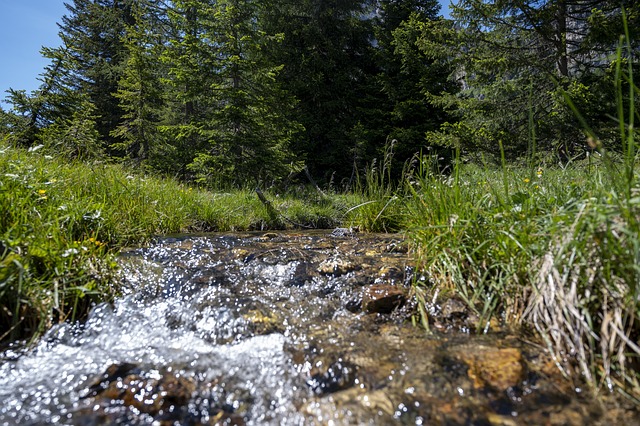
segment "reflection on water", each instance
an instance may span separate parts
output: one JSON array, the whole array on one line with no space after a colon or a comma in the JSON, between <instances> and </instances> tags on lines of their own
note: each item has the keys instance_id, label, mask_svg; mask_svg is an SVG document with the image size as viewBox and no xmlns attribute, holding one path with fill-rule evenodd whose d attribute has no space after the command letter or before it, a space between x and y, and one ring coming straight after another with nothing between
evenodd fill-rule
<instances>
[{"instance_id":1,"label":"reflection on water","mask_svg":"<svg viewBox=\"0 0 640 426\"><path fill-rule=\"evenodd\" d=\"M0 424L287 424L589 424L606 415L587 395L575 393L539 348L525 343L518 336L499 333L478 336L460 331L469 329L474 317L463 309L435 310L446 332L429 336L407 322L413 308L410 290L413 277L404 242L397 236L336 237L321 232L301 234L253 234L166 238L149 248L128 251L122 255L126 294L112 305L98 305L84 324L62 324L53 328L33 351L26 354L6 351L0 369Z\"/></svg>"}]
</instances>

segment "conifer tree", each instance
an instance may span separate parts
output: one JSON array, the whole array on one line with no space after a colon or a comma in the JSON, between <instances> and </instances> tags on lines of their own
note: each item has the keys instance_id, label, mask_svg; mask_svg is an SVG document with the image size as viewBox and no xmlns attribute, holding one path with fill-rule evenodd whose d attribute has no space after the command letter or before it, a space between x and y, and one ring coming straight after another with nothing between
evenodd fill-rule
<instances>
[{"instance_id":1,"label":"conifer tree","mask_svg":"<svg viewBox=\"0 0 640 426\"><path fill-rule=\"evenodd\" d=\"M352 174L354 161L361 165L372 155L371 142L380 139L377 128L368 125L378 118L375 109L379 107L378 99L369 97L377 90L372 79L377 74L374 54L372 20L375 9L375 1L339 0L304 0L293 2L283 0L275 3L266 23L277 32L283 32L284 40L279 49L270 52L277 62L285 65L279 79L299 101L296 113L305 130L292 146L297 157L305 160L312 174L322 181L349 179Z\"/></svg>"},{"instance_id":2,"label":"conifer tree","mask_svg":"<svg viewBox=\"0 0 640 426\"><path fill-rule=\"evenodd\" d=\"M44 47L41 51L42 55L52 61L45 68L39 79L41 83L37 89L28 95L25 90L8 89L7 102L12 106L11 110L7 115L11 129L11 138L22 145L31 146L35 143L43 142L40 132L44 128L54 123L65 120L81 107L81 94L71 88L69 82L70 68L69 55L64 47L54 48Z\"/></svg>"},{"instance_id":3,"label":"conifer tree","mask_svg":"<svg viewBox=\"0 0 640 426\"><path fill-rule=\"evenodd\" d=\"M131 6L136 0L74 0L65 4L68 10L59 26L64 52L68 56L67 63L69 67L66 71L70 89L78 91L87 96L97 110L96 127L105 146L109 147L114 140L110 133L119 125L123 113L119 106L119 101L116 94L128 52L124 42L124 34L127 26L132 24Z\"/></svg>"},{"instance_id":4,"label":"conifer tree","mask_svg":"<svg viewBox=\"0 0 640 426\"><path fill-rule=\"evenodd\" d=\"M250 179L272 179L284 175L292 161L289 145L294 133L299 130L299 125L291 120L288 110L296 103L275 79L281 67L264 54L265 46L278 40L278 35L264 31L259 18L267 4L253 0L194 1L174 1L174 9L170 11L170 17L181 38L172 42L164 55L166 61L170 63L169 78L177 99L181 101L183 108L182 119L165 129L185 141L194 156L187 169L201 182L211 184L232 181L243 183Z\"/></svg>"},{"instance_id":5,"label":"conifer tree","mask_svg":"<svg viewBox=\"0 0 640 426\"><path fill-rule=\"evenodd\" d=\"M462 141L469 150L483 150L499 154L499 141L513 157L526 152L534 134L539 148L568 157L575 155L572 151L585 144L580 125L566 104L564 94L568 93L591 122L602 120L611 104L606 94L613 91L603 85L607 78L607 71L620 34L611 28L603 30L595 24L601 19L609 23L618 21L617 29L622 27L621 5L626 5L631 12L631 23L637 19L638 6L633 2L613 2L581 0L515 1L462 0L454 4L451 12L457 27L419 25L423 34L420 40L421 48L430 55L456 63L456 70L451 76L463 89L460 95L451 94L440 97L439 102L457 113L460 120L445 127L443 133L431 135L435 138L448 137Z\"/></svg>"},{"instance_id":6,"label":"conifer tree","mask_svg":"<svg viewBox=\"0 0 640 426\"><path fill-rule=\"evenodd\" d=\"M380 0L376 31L380 69L378 80L386 99L385 103L388 107L386 133L390 139L395 140L395 156L401 163L421 152L425 154L437 151L437 147L427 144L426 137L427 132L436 130L449 118L443 109L431 102L433 95L437 96L444 92L456 93L456 87L447 79L452 68L425 55L419 48L416 42L421 34L410 22L415 21L426 23L438 20L439 4L434 0L412 0L408 1L388 0ZM403 168L399 164L396 169Z\"/></svg>"},{"instance_id":7,"label":"conifer tree","mask_svg":"<svg viewBox=\"0 0 640 426\"><path fill-rule=\"evenodd\" d=\"M158 130L164 106L163 86L161 82L164 69L160 61L160 54L165 37L159 30L158 21L154 15L154 3L149 1L140 1L132 6L133 23L127 26L124 43L128 53L128 57L119 84L119 89L115 95L119 100L119 105L123 113L120 124L110 133L121 141L113 145L115 149L122 148L128 156L138 162L149 159L152 154L152 148L156 154L161 147L152 145L159 145L160 135ZM153 159L162 162L159 158Z\"/></svg>"}]
</instances>

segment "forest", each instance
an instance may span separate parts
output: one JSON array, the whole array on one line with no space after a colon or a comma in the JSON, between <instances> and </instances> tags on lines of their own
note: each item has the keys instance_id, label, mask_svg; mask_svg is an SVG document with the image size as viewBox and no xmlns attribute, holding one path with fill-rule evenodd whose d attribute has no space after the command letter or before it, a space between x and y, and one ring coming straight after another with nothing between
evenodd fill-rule
<instances>
[{"instance_id":1,"label":"forest","mask_svg":"<svg viewBox=\"0 0 640 426\"><path fill-rule=\"evenodd\" d=\"M622 34L624 8L631 45L623 60L637 50L638 7L635 2L574 1L460 1L452 7L452 20L439 18L439 3L431 0L381 1L252 1L76 0L67 5L68 11L60 24L61 46L41 50L51 64L41 73L41 87L32 93L10 88L7 99L11 108L0 116L0 132L20 146L40 145L73 158L106 158L208 187L256 185L270 186L306 169L321 183L353 188L354 178L393 142L397 174L412 156L435 154L450 164L455 151L468 160L500 158L500 142L509 161L537 157L563 163L594 150L586 142L583 126L565 100L569 99L606 147L616 145L617 126L609 116L616 108L614 57Z\"/></svg>"},{"instance_id":2,"label":"forest","mask_svg":"<svg viewBox=\"0 0 640 426\"><path fill-rule=\"evenodd\" d=\"M443 18L436 0L72 0L59 24L61 45L41 49L49 61L34 92L7 87L6 108L0 112L0 342L40 336L54 322L82 318L93 303L113 296L114 257L121 248L142 243L156 235L190 231L225 231L356 226L363 231L403 232L409 240L415 263L433 285L415 284L416 322L429 330L428 301L453 292L488 325L492 318L534 331L549 351L576 368L562 373L640 403L640 183L638 167L638 66L640 6L637 1L553 0L458 0L451 5L451 18Z\"/></svg>"}]
</instances>

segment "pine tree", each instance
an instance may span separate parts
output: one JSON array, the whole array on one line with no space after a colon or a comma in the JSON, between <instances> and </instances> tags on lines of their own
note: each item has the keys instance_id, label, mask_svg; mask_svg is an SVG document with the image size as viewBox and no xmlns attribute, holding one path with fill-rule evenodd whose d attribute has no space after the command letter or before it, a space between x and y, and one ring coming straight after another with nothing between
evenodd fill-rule
<instances>
[{"instance_id":1,"label":"pine tree","mask_svg":"<svg viewBox=\"0 0 640 426\"><path fill-rule=\"evenodd\" d=\"M31 146L37 143L43 142L41 135L41 130L54 123L62 121L71 116L82 104L81 99L82 95L69 87L69 56L64 47L54 49L44 47L40 53L51 61L45 68L39 79L41 83L38 89L29 94L23 90L9 89L7 101L12 107L11 112L6 116L10 118L11 138L16 142L26 146Z\"/></svg>"},{"instance_id":2,"label":"pine tree","mask_svg":"<svg viewBox=\"0 0 640 426\"><path fill-rule=\"evenodd\" d=\"M302 0L295 2L282 0L275 3L266 22L274 32L282 32L285 39L279 48L270 52L276 62L285 65L278 79L299 101L297 116L305 130L292 146L297 157L306 161L312 174L322 181L350 179L355 162L362 166L373 154L369 141L380 139L379 129L368 127L369 122L377 119L374 109L376 100L369 97L376 89L372 78L377 74L374 54L372 21L375 1Z\"/></svg>"},{"instance_id":3,"label":"pine tree","mask_svg":"<svg viewBox=\"0 0 640 426\"><path fill-rule=\"evenodd\" d=\"M451 69L447 65L425 55L416 44L420 33L412 22L428 23L438 20L439 4L433 0L413 0L409 1L381 0L376 28L376 36L380 67L379 81L389 109L387 117L388 128L386 133L390 139L395 140L395 157L402 163L418 153L435 152L438 148L427 144L426 137L427 132L437 130L449 118L443 109L431 102L432 94L439 95L443 92L455 93L456 87L448 79Z\"/></svg>"},{"instance_id":4,"label":"pine tree","mask_svg":"<svg viewBox=\"0 0 640 426\"><path fill-rule=\"evenodd\" d=\"M509 155L517 156L526 151L534 131L539 146L549 152L560 152L564 156L571 156L572 147L565 144L583 145L581 127L565 103L564 93L568 93L590 119L601 120L610 104L602 94L612 91L602 86L619 35L607 30L605 37L594 37L601 32L594 24L598 17L607 16L607 22L616 21L622 24L620 3L579 0L516 1L506 0L495 1L463 0L456 3L452 10L457 29L422 26L423 34L420 41L423 50L436 57L455 62L457 66L453 76L463 89L461 95L440 96L441 105L450 107L459 114L460 121L445 128L445 133L462 142L471 150L481 149L498 154L499 141L503 143ZM628 4L637 16L637 7L631 2L621 2ZM533 129L528 118L532 114ZM438 32L446 32L446 36L439 36Z\"/></svg>"},{"instance_id":5,"label":"pine tree","mask_svg":"<svg viewBox=\"0 0 640 426\"><path fill-rule=\"evenodd\" d=\"M293 134L299 130L299 125L292 121L288 110L296 103L275 79L281 68L263 53L266 46L278 41L278 36L264 31L259 18L267 4L251 0L230 0L226 1L176 1L170 17L180 36L180 40L174 40L165 53L165 60L170 63L169 78L175 94L183 106L182 113L175 116L181 119L165 129L184 141L193 154L193 160L189 162L188 169L200 182L211 184L232 181L239 185L250 179L275 179L285 174L292 160L289 147Z\"/></svg>"},{"instance_id":6,"label":"pine tree","mask_svg":"<svg viewBox=\"0 0 640 426\"><path fill-rule=\"evenodd\" d=\"M121 121L123 112L120 108L118 98L114 95L117 91L127 57L127 49L124 43L124 36L127 26L132 24L131 6L136 0L74 0L66 5L68 12L59 25L64 52L68 55L68 76L69 88L86 95L97 110L96 126L105 146L109 147L114 140L111 133Z\"/></svg>"},{"instance_id":7,"label":"pine tree","mask_svg":"<svg viewBox=\"0 0 640 426\"><path fill-rule=\"evenodd\" d=\"M127 26L124 44L129 55L121 77L118 91L115 95L123 112L120 124L110 134L122 142L113 145L114 149L123 149L128 156L138 162L148 160L152 154L152 149L156 154L159 148L160 135L158 130L164 105L163 86L161 82L164 69L160 61L160 54L164 40L163 34L159 31L157 17L153 13L158 10L158 5L148 1L141 1L132 6L133 23ZM163 162L159 157L153 160Z\"/></svg>"}]
</instances>

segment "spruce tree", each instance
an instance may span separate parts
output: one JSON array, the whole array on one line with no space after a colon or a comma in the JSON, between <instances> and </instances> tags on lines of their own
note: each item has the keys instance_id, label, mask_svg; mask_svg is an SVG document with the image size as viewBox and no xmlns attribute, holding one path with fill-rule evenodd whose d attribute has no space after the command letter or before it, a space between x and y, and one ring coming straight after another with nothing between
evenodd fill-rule
<instances>
[{"instance_id":1,"label":"spruce tree","mask_svg":"<svg viewBox=\"0 0 640 426\"><path fill-rule=\"evenodd\" d=\"M451 76L463 89L460 95L451 94L440 97L439 102L456 112L461 120L444 127L441 134L432 134L433 138L449 138L462 141L468 149L488 151L498 155L500 141L508 153L514 157L526 152L534 134L539 148L567 160L585 145L581 126L565 103L565 93L570 96L589 121L604 124L603 119L610 108L612 88L606 88L607 71L619 37L622 24L621 5L625 5L630 9L631 23L637 19L638 6L633 2L615 2L575 0L520 1L504 0L496 1L462 0L454 4L452 12L456 27L446 26L435 27L422 24L420 44L424 51L437 58L455 63L456 69ZM620 23L604 30L596 22Z\"/></svg>"},{"instance_id":2,"label":"spruce tree","mask_svg":"<svg viewBox=\"0 0 640 426\"><path fill-rule=\"evenodd\" d=\"M158 156L161 149L159 127L164 106L163 86L161 80L165 76L164 69L160 60L160 54L165 38L159 27L159 21L154 13L159 9L156 1L140 1L132 6L133 24L127 25L124 42L128 55L116 95L123 114L119 125L110 134L120 141L112 146L125 151L128 157L138 162L149 160L152 155L157 154L152 160L164 163Z\"/></svg>"},{"instance_id":3,"label":"spruce tree","mask_svg":"<svg viewBox=\"0 0 640 426\"><path fill-rule=\"evenodd\" d=\"M312 174L322 182L347 180L351 177L355 161L361 167L372 155L370 141L381 139L377 129L368 125L371 120L377 119L373 106L377 103L369 95L376 92L371 78L377 74L374 54L372 21L376 3L372 1L339 0L304 0L293 2L282 0L274 4L267 22L274 32L282 32L284 39L279 49L270 52L277 62L285 65L278 79L298 100L297 115L305 130L292 146L297 158L304 159Z\"/></svg>"},{"instance_id":4,"label":"spruce tree","mask_svg":"<svg viewBox=\"0 0 640 426\"><path fill-rule=\"evenodd\" d=\"M410 22L430 23L438 20L439 4L436 0L413 0L409 1L389 0L381 0L379 4L376 34L380 68L378 79L388 107L386 118L388 139L395 140L394 152L395 157L401 164L416 154L435 153L443 149L426 142L426 133L437 129L450 118L440 106L434 105L432 98L444 92L455 93L457 88L447 79L452 69L445 63L439 62L427 56L421 51L416 43L421 34ZM397 164L395 168L401 170L403 165Z\"/></svg>"},{"instance_id":5,"label":"spruce tree","mask_svg":"<svg viewBox=\"0 0 640 426\"><path fill-rule=\"evenodd\" d=\"M262 28L260 17L268 5L254 0L202 1L175 1L169 16L180 38L171 42L163 57L169 64L169 80L175 94L181 105L181 112L173 115L179 119L164 129L183 141L183 146L191 150L193 157L186 168L198 181L211 185L231 182L242 185L251 180L271 180L284 176L293 160L289 146L292 137L300 129L299 125L291 120L289 110L296 103L275 79L281 67L265 54L265 47L278 41L278 35L269 33Z\"/></svg>"},{"instance_id":6,"label":"spruce tree","mask_svg":"<svg viewBox=\"0 0 640 426\"><path fill-rule=\"evenodd\" d=\"M11 111L6 114L11 130L11 139L20 144L30 147L36 143L47 142L42 139L41 130L52 124L64 121L80 108L82 104L82 94L70 87L69 81L71 65L68 53L64 47L52 48L45 47L40 51L44 57L50 59L50 64L46 66L39 78L41 83L37 89L29 94L23 90L9 89L7 101L11 106Z\"/></svg>"},{"instance_id":7,"label":"spruce tree","mask_svg":"<svg viewBox=\"0 0 640 426\"><path fill-rule=\"evenodd\" d=\"M119 101L116 94L128 53L124 36L127 26L132 24L131 7L135 0L74 0L65 4L68 10L59 26L64 52L68 56L67 63L69 68L67 70L69 88L88 96L89 100L97 109L96 126L105 147L109 148L114 140L111 133L120 124L123 112L119 105Z\"/></svg>"}]
</instances>

